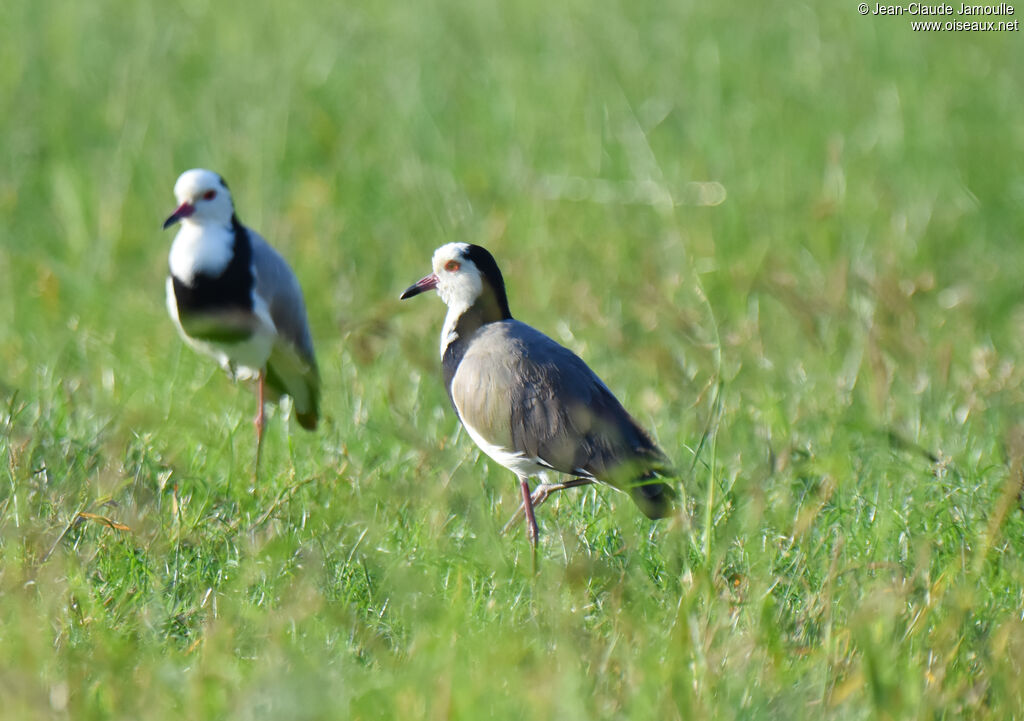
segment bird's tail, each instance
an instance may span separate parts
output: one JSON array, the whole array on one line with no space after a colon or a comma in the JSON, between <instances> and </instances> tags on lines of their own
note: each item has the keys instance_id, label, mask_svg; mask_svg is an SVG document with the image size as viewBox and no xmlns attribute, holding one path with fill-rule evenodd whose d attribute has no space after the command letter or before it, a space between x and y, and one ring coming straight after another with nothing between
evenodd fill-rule
<instances>
[{"instance_id":1,"label":"bird's tail","mask_svg":"<svg viewBox=\"0 0 1024 721\"><path fill-rule=\"evenodd\" d=\"M673 512L678 495L674 488L661 479L677 477L673 467L661 451L651 443L650 447L638 449L631 459L620 462L613 468L599 475L595 474L598 479L623 491L628 492L643 513L651 519L665 518Z\"/></svg>"},{"instance_id":2,"label":"bird's tail","mask_svg":"<svg viewBox=\"0 0 1024 721\"><path fill-rule=\"evenodd\" d=\"M305 391L305 397L300 400L293 395L295 416L301 427L307 430L312 431L316 429L319 418L319 374L314 366L304 377Z\"/></svg>"},{"instance_id":3,"label":"bird's tail","mask_svg":"<svg viewBox=\"0 0 1024 721\"><path fill-rule=\"evenodd\" d=\"M312 412L307 413L303 413L296 411L295 416L301 427L311 431L316 429L319 417L315 408Z\"/></svg>"},{"instance_id":4,"label":"bird's tail","mask_svg":"<svg viewBox=\"0 0 1024 721\"><path fill-rule=\"evenodd\" d=\"M296 419L305 430L315 430L319 419L319 405L320 385L319 374L314 360L300 358L292 348L283 344L277 344L274 348L266 366L267 383L273 399L285 394L291 396Z\"/></svg>"},{"instance_id":5,"label":"bird's tail","mask_svg":"<svg viewBox=\"0 0 1024 721\"><path fill-rule=\"evenodd\" d=\"M633 499L643 513L651 519L657 519L664 518L671 514L675 507L675 502L678 496L677 492L669 485L656 479L654 473L649 473L631 486L630 492Z\"/></svg>"}]
</instances>

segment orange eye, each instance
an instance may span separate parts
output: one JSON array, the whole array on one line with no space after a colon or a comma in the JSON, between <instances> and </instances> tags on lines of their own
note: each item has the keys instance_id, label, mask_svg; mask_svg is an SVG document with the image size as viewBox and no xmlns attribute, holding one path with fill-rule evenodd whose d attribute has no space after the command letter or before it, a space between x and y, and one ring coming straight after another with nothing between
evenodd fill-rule
<instances>
[{"instance_id":1,"label":"orange eye","mask_svg":"<svg viewBox=\"0 0 1024 721\"><path fill-rule=\"evenodd\" d=\"M461 265L458 261L454 260L450 260L445 264L444 268L446 271L453 272L460 270Z\"/></svg>"},{"instance_id":2,"label":"orange eye","mask_svg":"<svg viewBox=\"0 0 1024 721\"><path fill-rule=\"evenodd\" d=\"M202 194L202 198L207 201L212 200L216 197L216 191L211 189Z\"/></svg>"}]
</instances>

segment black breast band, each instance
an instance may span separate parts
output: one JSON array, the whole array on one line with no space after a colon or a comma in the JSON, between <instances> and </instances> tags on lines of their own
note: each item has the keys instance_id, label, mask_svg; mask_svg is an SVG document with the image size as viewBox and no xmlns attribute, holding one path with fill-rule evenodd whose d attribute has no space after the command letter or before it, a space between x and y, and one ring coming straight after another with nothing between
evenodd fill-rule
<instances>
[{"instance_id":1,"label":"black breast band","mask_svg":"<svg viewBox=\"0 0 1024 721\"><path fill-rule=\"evenodd\" d=\"M252 292L254 281L251 267L252 259L252 246L246 229L233 214L232 219L233 243L231 260L222 272L215 276L205 273L197 273L193 278L191 284L187 284L172 274L173 287L179 316L230 311L242 311L247 313L253 310Z\"/></svg>"}]
</instances>

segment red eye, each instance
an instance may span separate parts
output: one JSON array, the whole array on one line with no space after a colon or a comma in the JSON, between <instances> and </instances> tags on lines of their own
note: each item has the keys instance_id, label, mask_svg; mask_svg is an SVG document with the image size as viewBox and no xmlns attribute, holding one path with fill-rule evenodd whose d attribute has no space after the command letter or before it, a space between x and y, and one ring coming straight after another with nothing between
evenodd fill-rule
<instances>
[{"instance_id":1,"label":"red eye","mask_svg":"<svg viewBox=\"0 0 1024 721\"><path fill-rule=\"evenodd\" d=\"M202 198L208 201L213 200L216 196L216 191L211 189L202 194Z\"/></svg>"},{"instance_id":2,"label":"red eye","mask_svg":"<svg viewBox=\"0 0 1024 721\"><path fill-rule=\"evenodd\" d=\"M459 262L455 260L450 260L445 264L444 269L450 272L454 272L459 270L461 266Z\"/></svg>"}]
</instances>

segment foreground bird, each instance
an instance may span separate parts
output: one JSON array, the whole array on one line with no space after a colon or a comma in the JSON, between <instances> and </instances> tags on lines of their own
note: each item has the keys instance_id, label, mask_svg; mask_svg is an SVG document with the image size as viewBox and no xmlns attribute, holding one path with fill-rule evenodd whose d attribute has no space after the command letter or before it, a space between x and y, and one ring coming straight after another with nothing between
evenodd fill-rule
<instances>
[{"instance_id":1,"label":"foreground bird","mask_svg":"<svg viewBox=\"0 0 1024 721\"><path fill-rule=\"evenodd\" d=\"M403 291L402 300L434 288L449 308L439 341L444 377L451 402L471 438L490 457L518 475L531 543L535 549L540 535L533 510L553 491L599 481L629 493L648 518L663 518L673 510L674 490L654 477L672 473L669 460L596 375L577 355L533 328L512 318L501 273L492 255L481 246L455 242L436 249L432 260L433 272ZM575 477L558 485L547 482L551 470ZM542 482L531 495L528 478L539 476Z\"/></svg>"},{"instance_id":2,"label":"foreground bird","mask_svg":"<svg viewBox=\"0 0 1024 721\"><path fill-rule=\"evenodd\" d=\"M288 394L293 400L296 417L302 427L313 431L318 423L319 377L302 292L294 274L283 258L261 237L238 221L227 185L218 174L201 168L184 171L173 188L179 205L163 224L164 230L180 222L181 226L169 252L169 275L166 286L168 310L186 343L212 357L234 378L258 380L258 410L254 420L257 436L257 464L262 443L265 402Z\"/></svg>"}]
</instances>

